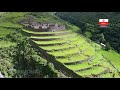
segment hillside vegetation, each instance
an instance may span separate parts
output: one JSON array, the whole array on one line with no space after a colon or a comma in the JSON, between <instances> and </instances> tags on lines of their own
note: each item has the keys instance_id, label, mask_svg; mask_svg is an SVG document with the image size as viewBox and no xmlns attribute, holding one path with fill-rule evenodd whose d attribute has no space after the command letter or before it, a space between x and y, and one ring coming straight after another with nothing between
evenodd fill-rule
<instances>
[{"instance_id":1,"label":"hillside vegetation","mask_svg":"<svg viewBox=\"0 0 120 90\"><path fill-rule=\"evenodd\" d=\"M49 62L40 56L36 51L29 43L29 42L28 38L24 35L22 33L23 26L18 23L20 21L28 17L29 17L30 13L16 12L9 12L2 14L0 17L0 70L3 75L7 78L25 78L38 77L47 78L49 77L53 78L62 77L66 77L60 72L62 71L57 71L54 67L52 63Z\"/></svg>"},{"instance_id":2,"label":"hillside vegetation","mask_svg":"<svg viewBox=\"0 0 120 90\"><path fill-rule=\"evenodd\" d=\"M66 21L61 19L55 15L50 12L32 12L34 13L28 12L25 13L21 12L10 12L12 13L7 13L3 14L0 18L0 70L5 77L13 77L18 78L18 77L22 78L23 77L27 78L34 77L50 77L54 78L67 77L78 77L87 78L85 77L94 78L119 78L120 76L120 65L119 67L120 54L111 49L109 50L104 49L101 45L96 43L89 39L89 37L85 37L83 33L80 33L82 26L79 28L76 26ZM66 26L66 30L59 31L53 32L42 32L38 31L30 30L26 28L19 23L22 19L23 20L28 18L34 18L35 21L45 22L56 23ZM85 32L90 36L91 36L91 32Z\"/></svg>"},{"instance_id":3,"label":"hillside vegetation","mask_svg":"<svg viewBox=\"0 0 120 90\"><path fill-rule=\"evenodd\" d=\"M76 25L82 29L83 30L79 31L92 40L98 43L101 42L106 44L108 49L113 49L117 51L119 54L120 52L120 41L119 43L120 35L120 12L57 12L56 15L66 20L67 21ZM110 23L108 28L100 28L98 22L99 24L99 19L109 19L109 23ZM104 40L103 38L104 35Z\"/></svg>"}]
</instances>

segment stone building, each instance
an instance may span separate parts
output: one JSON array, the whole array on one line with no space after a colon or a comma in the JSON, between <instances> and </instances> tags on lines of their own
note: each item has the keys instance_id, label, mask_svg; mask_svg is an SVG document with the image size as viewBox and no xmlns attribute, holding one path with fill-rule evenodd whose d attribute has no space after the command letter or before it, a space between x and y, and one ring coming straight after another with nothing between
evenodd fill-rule
<instances>
[{"instance_id":1,"label":"stone building","mask_svg":"<svg viewBox=\"0 0 120 90\"><path fill-rule=\"evenodd\" d=\"M59 25L56 23L56 24L42 23L38 22L34 22L32 23L27 27L31 28L41 31L55 31L64 30L65 28L65 26Z\"/></svg>"},{"instance_id":2,"label":"stone building","mask_svg":"<svg viewBox=\"0 0 120 90\"><path fill-rule=\"evenodd\" d=\"M63 25L59 25L56 23L57 24L45 23L38 22L31 20L25 20L20 23L24 25L27 24L27 26L26 27L30 29L34 29L36 31L42 31L40 32L44 31L42 32L47 31L51 31L52 32L61 30L65 30L65 26Z\"/></svg>"}]
</instances>

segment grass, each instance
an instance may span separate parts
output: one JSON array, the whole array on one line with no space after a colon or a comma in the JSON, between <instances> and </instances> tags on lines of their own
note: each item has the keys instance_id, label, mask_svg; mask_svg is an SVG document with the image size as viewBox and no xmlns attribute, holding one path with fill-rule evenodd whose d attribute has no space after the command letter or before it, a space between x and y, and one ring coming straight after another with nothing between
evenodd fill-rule
<instances>
[{"instance_id":1,"label":"grass","mask_svg":"<svg viewBox=\"0 0 120 90\"><path fill-rule=\"evenodd\" d=\"M108 68L112 71L114 71L115 70L110 63L106 61L102 61L100 65L101 65Z\"/></svg>"},{"instance_id":2,"label":"grass","mask_svg":"<svg viewBox=\"0 0 120 90\"><path fill-rule=\"evenodd\" d=\"M80 51L76 48L72 48L68 50L62 50L58 51L48 52L48 53L57 57L58 56L64 56L76 53L78 53Z\"/></svg>"},{"instance_id":3,"label":"grass","mask_svg":"<svg viewBox=\"0 0 120 90\"><path fill-rule=\"evenodd\" d=\"M16 43L15 43L8 41L0 41L0 48L8 47L12 46L16 46Z\"/></svg>"},{"instance_id":4,"label":"grass","mask_svg":"<svg viewBox=\"0 0 120 90\"><path fill-rule=\"evenodd\" d=\"M54 32L36 32L24 29L23 30L23 31L28 33L35 34L58 34L63 33L72 32L69 30L60 31Z\"/></svg>"},{"instance_id":5,"label":"grass","mask_svg":"<svg viewBox=\"0 0 120 90\"><path fill-rule=\"evenodd\" d=\"M97 66L97 67L92 68L87 70L76 72L78 74L82 76L90 76L91 74L95 74L96 75L104 71L105 69L105 68Z\"/></svg>"},{"instance_id":6,"label":"grass","mask_svg":"<svg viewBox=\"0 0 120 90\"><path fill-rule=\"evenodd\" d=\"M56 36L57 35L53 36L32 36L29 38L42 39L54 39L58 38L59 39L60 38L65 39L63 38L68 38L78 35L75 33L71 33L73 34L69 34L61 36L62 35Z\"/></svg>"},{"instance_id":7,"label":"grass","mask_svg":"<svg viewBox=\"0 0 120 90\"><path fill-rule=\"evenodd\" d=\"M31 40L37 44L47 44L45 45L50 44L57 44L60 43L58 44L67 43L67 40L58 40L46 41L39 41Z\"/></svg>"},{"instance_id":8,"label":"grass","mask_svg":"<svg viewBox=\"0 0 120 90\"><path fill-rule=\"evenodd\" d=\"M106 73L102 75L101 74L100 78L112 78L112 74L108 73Z\"/></svg>"},{"instance_id":9,"label":"grass","mask_svg":"<svg viewBox=\"0 0 120 90\"><path fill-rule=\"evenodd\" d=\"M93 63L90 61L86 62L84 62L81 64L70 65L66 65L66 67L70 69L76 71L74 70L78 70L88 68L93 67L91 66L99 64L99 62L95 63Z\"/></svg>"},{"instance_id":10,"label":"grass","mask_svg":"<svg viewBox=\"0 0 120 90\"><path fill-rule=\"evenodd\" d=\"M110 51L101 51L102 55L111 62L114 66L115 67L120 71L120 54L119 54L112 50L108 50Z\"/></svg>"},{"instance_id":11,"label":"grass","mask_svg":"<svg viewBox=\"0 0 120 90\"><path fill-rule=\"evenodd\" d=\"M120 75L119 77L118 72L114 71L116 72L111 73L107 73L100 75L100 78L120 78Z\"/></svg>"},{"instance_id":12,"label":"grass","mask_svg":"<svg viewBox=\"0 0 120 90\"><path fill-rule=\"evenodd\" d=\"M18 28L22 28L22 26L16 23L16 24L9 22L1 22L0 25L0 27L7 27Z\"/></svg>"},{"instance_id":13,"label":"grass","mask_svg":"<svg viewBox=\"0 0 120 90\"><path fill-rule=\"evenodd\" d=\"M87 56L82 55L84 54L79 55L79 54L76 56L77 55L73 56L72 55L62 59L57 58L59 59L56 60L62 63L67 63L79 61L86 59L87 59Z\"/></svg>"},{"instance_id":14,"label":"grass","mask_svg":"<svg viewBox=\"0 0 120 90\"><path fill-rule=\"evenodd\" d=\"M84 50L89 47L89 43L87 42L85 42L81 45L80 46L79 48L81 51Z\"/></svg>"},{"instance_id":15,"label":"grass","mask_svg":"<svg viewBox=\"0 0 120 90\"><path fill-rule=\"evenodd\" d=\"M71 47L76 47L77 44L77 47L82 45L82 43L83 45L85 41L83 39L79 39L74 41L73 41L70 43L69 44L67 43L61 45L47 46L40 46L42 49L50 51L48 50L54 50L67 49Z\"/></svg>"},{"instance_id":16,"label":"grass","mask_svg":"<svg viewBox=\"0 0 120 90\"><path fill-rule=\"evenodd\" d=\"M43 22L56 23L65 25L65 22L61 19L58 17L52 14L53 15L49 14L52 12L45 12L39 13L39 12L34 16L37 16L38 21ZM47 18L46 19L46 17L47 17Z\"/></svg>"},{"instance_id":17,"label":"grass","mask_svg":"<svg viewBox=\"0 0 120 90\"><path fill-rule=\"evenodd\" d=\"M82 54L90 56L95 55L95 49L91 47L90 47Z\"/></svg>"},{"instance_id":18,"label":"grass","mask_svg":"<svg viewBox=\"0 0 120 90\"><path fill-rule=\"evenodd\" d=\"M0 18L0 37L2 37L6 36L6 35L11 33L15 31L14 27L15 28L22 28L22 26L17 23L18 21L24 18L26 17L24 17L25 13L19 12L15 12L11 13L7 12L7 13L2 15Z\"/></svg>"},{"instance_id":19,"label":"grass","mask_svg":"<svg viewBox=\"0 0 120 90\"><path fill-rule=\"evenodd\" d=\"M80 28L72 24L68 23L67 25L72 31L76 32L80 31Z\"/></svg>"},{"instance_id":20,"label":"grass","mask_svg":"<svg viewBox=\"0 0 120 90\"><path fill-rule=\"evenodd\" d=\"M104 58L103 57L102 54L96 52L94 56L96 60L100 60Z\"/></svg>"},{"instance_id":21,"label":"grass","mask_svg":"<svg viewBox=\"0 0 120 90\"><path fill-rule=\"evenodd\" d=\"M71 44L78 45L80 45L81 47L81 45L86 43L85 39L84 39L80 37L79 39L72 42Z\"/></svg>"},{"instance_id":22,"label":"grass","mask_svg":"<svg viewBox=\"0 0 120 90\"><path fill-rule=\"evenodd\" d=\"M85 32L85 34L89 39L92 35L92 33L90 32Z\"/></svg>"},{"instance_id":23,"label":"grass","mask_svg":"<svg viewBox=\"0 0 120 90\"><path fill-rule=\"evenodd\" d=\"M4 37L9 34L15 32L14 28L13 30L5 28L0 27L0 37Z\"/></svg>"},{"instance_id":24,"label":"grass","mask_svg":"<svg viewBox=\"0 0 120 90\"><path fill-rule=\"evenodd\" d=\"M45 50L54 50L54 49L57 50L57 49L63 49L64 50L64 48L75 47L75 48L78 48L79 51L85 50L86 48L88 48L88 45L87 44L84 44L83 39L82 42L79 40L79 37L72 38L70 41L69 40L60 40L58 41L58 40L53 40L53 41L35 41L33 40L34 42L38 44L57 44L57 43L64 43L65 42L65 44L60 46L60 45L55 45L55 46L41 46L41 48L45 49ZM83 44L81 47L81 42ZM79 40L79 42L78 41L76 42L76 40ZM83 45L85 46L83 47ZM68 44L68 43L70 43ZM78 45L78 44L80 44ZM68 38L67 38L68 39ZM76 40L75 40L76 39ZM77 46L76 46L77 45Z\"/></svg>"},{"instance_id":25,"label":"grass","mask_svg":"<svg viewBox=\"0 0 120 90\"><path fill-rule=\"evenodd\" d=\"M97 51L103 50L102 49L101 45L94 42L92 42L91 45L94 49L95 47L96 52Z\"/></svg>"},{"instance_id":26,"label":"grass","mask_svg":"<svg viewBox=\"0 0 120 90\"><path fill-rule=\"evenodd\" d=\"M66 49L72 47L76 47L74 45L70 45L65 43L66 44L61 45L49 46L40 46L42 49L50 51L51 50L55 50Z\"/></svg>"},{"instance_id":27,"label":"grass","mask_svg":"<svg viewBox=\"0 0 120 90\"><path fill-rule=\"evenodd\" d=\"M61 40L57 40L47 41L37 41L33 40L35 43L40 44L51 44L64 43L69 43L75 40L79 39L79 37L74 37L76 38L67 38L63 40L59 39Z\"/></svg>"},{"instance_id":28,"label":"grass","mask_svg":"<svg viewBox=\"0 0 120 90\"><path fill-rule=\"evenodd\" d=\"M25 18L27 18L23 15L28 14L27 12L9 12L11 13L7 12L9 13L3 15L0 19L0 23L3 22L10 22L15 24L19 21Z\"/></svg>"},{"instance_id":29,"label":"grass","mask_svg":"<svg viewBox=\"0 0 120 90\"><path fill-rule=\"evenodd\" d=\"M75 64L75 65L67 65L68 68L72 69L72 70L78 70L79 68L82 67L82 70L84 68L84 65L85 65L86 68L87 66L89 67L94 65L100 64L101 62L105 62L101 60L102 59L101 54L97 55L94 56L94 58L92 60L85 62L81 64ZM103 63L106 64L107 66L109 66L107 65L108 63ZM76 59L77 57L75 57ZM84 63L86 63L84 64Z\"/></svg>"}]
</instances>

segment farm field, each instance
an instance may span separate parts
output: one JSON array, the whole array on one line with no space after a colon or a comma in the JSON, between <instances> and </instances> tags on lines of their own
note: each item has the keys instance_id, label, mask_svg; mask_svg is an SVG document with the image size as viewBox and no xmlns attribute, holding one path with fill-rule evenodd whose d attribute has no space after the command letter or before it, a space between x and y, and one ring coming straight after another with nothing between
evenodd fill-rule
<instances>
[{"instance_id":1,"label":"farm field","mask_svg":"<svg viewBox=\"0 0 120 90\"><path fill-rule=\"evenodd\" d=\"M55 57L56 58L56 62L60 62L62 64L67 68L71 70L75 73L83 77L95 77L93 76L100 77L108 77L112 78L112 74L114 73L110 73L110 71L112 72L116 70L112 67L112 66L108 61L110 60L108 59L103 57L102 52L105 52L101 50L101 47L97 47L100 49L100 52L98 52L95 50L95 46L97 46L93 43L91 42L90 44L84 37L80 35L78 35L74 32L73 32L66 34L61 35L55 33L63 33L70 32L70 30L66 30L59 32L36 32L28 30L23 30L24 32L31 33L30 38L32 41L38 45L39 45L39 47L46 51L46 53ZM46 37L46 35L44 36L41 34L48 34ZM117 75L114 77L119 77L119 75ZM35 34L39 34L40 35L36 35L35 37ZM49 36L52 34L53 34L53 36ZM42 40L45 39L45 41ZM48 41L46 40L49 39ZM105 53L104 55L106 55ZM34 32L34 35L33 34ZM74 36L76 37L73 37Z\"/></svg>"}]
</instances>

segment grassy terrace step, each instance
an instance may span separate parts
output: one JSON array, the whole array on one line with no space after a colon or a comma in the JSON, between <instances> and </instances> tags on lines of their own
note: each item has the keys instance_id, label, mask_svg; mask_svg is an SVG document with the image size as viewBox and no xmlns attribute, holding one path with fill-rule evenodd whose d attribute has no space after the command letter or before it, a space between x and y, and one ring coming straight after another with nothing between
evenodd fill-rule
<instances>
[{"instance_id":1,"label":"grassy terrace step","mask_svg":"<svg viewBox=\"0 0 120 90\"><path fill-rule=\"evenodd\" d=\"M80 39L80 37L77 37L73 38L68 38L63 40L59 40L47 41L37 41L33 40L35 43L40 45L43 44L54 44L65 43L69 43L75 40Z\"/></svg>"},{"instance_id":2,"label":"grassy terrace step","mask_svg":"<svg viewBox=\"0 0 120 90\"><path fill-rule=\"evenodd\" d=\"M60 59L62 58L59 58L56 60L62 63L66 63L79 61L83 60L87 58L88 57L82 54L81 55L77 54L79 55L72 56L72 55L68 57L64 58Z\"/></svg>"},{"instance_id":3,"label":"grassy terrace step","mask_svg":"<svg viewBox=\"0 0 120 90\"><path fill-rule=\"evenodd\" d=\"M68 43L69 45L73 44L71 45L77 45L77 47L83 45L81 44L85 43L86 40L85 39L80 37L80 38L77 39L73 41Z\"/></svg>"},{"instance_id":4,"label":"grassy terrace step","mask_svg":"<svg viewBox=\"0 0 120 90\"><path fill-rule=\"evenodd\" d=\"M110 51L101 51L101 54L114 65L114 67L120 71L120 54L118 54L114 51L112 50L108 50Z\"/></svg>"},{"instance_id":5,"label":"grassy terrace step","mask_svg":"<svg viewBox=\"0 0 120 90\"><path fill-rule=\"evenodd\" d=\"M83 44L79 46L79 50L82 51L86 49L86 48L91 46L90 45L88 42L84 42Z\"/></svg>"},{"instance_id":6,"label":"grassy terrace step","mask_svg":"<svg viewBox=\"0 0 120 90\"><path fill-rule=\"evenodd\" d=\"M81 63L89 61L93 59L93 56L89 56L91 57L88 57L82 60L70 62L64 63L66 65L70 65L81 64Z\"/></svg>"},{"instance_id":7,"label":"grassy terrace step","mask_svg":"<svg viewBox=\"0 0 120 90\"><path fill-rule=\"evenodd\" d=\"M70 46L69 44L68 47L66 47L62 48L62 45L64 44L61 44L57 49L57 47L54 49L46 49L48 50L44 49L45 50L48 52L59 51L64 50L68 50L76 47L73 45ZM53 46L57 46L59 45L55 45ZM61 45L61 48L58 48L60 47ZM65 42L65 44L66 44L66 43ZM41 45L41 47L42 47L42 46Z\"/></svg>"},{"instance_id":8,"label":"grassy terrace step","mask_svg":"<svg viewBox=\"0 0 120 90\"><path fill-rule=\"evenodd\" d=\"M102 58L103 63L102 61L100 65L104 67L108 68L112 71L114 71L116 69L112 67L113 66L108 63L110 62L104 61Z\"/></svg>"},{"instance_id":9,"label":"grassy terrace step","mask_svg":"<svg viewBox=\"0 0 120 90\"><path fill-rule=\"evenodd\" d=\"M87 61L89 62L84 62L80 64L70 65L65 65L66 67L72 70L76 71L82 69L89 68L95 65L99 65L100 63L100 61L98 61L94 63L95 62Z\"/></svg>"},{"instance_id":10,"label":"grassy terrace step","mask_svg":"<svg viewBox=\"0 0 120 90\"><path fill-rule=\"evenodd\" d=\"M85 77L89 76L93 75L91 74L97 75L105 71L106 69L106 68L98 66L97 66L95 67L94 67L90 69L77 72L76 71L77 74Z\"/></svg>"},{"instance_id":11,"label":"grassy terrace step","mask_svg":"<svg viewBox=\"0 0 120 90\"><path fill-rule=\"evenodd\" d=\"M67 56L63 58L57 58L57 62L58 61L62 63L69 63L70 62L83 60L87 58L88 57L82 54L81 54L77 53L79 54Z\"/></svg>"},{"instance_id":12,"label":"grassy terrace step","mask_svg":"<svg viewBox=\"0 0 120 90\"><path fill-rule=\"evenodd\" d=\"M86 52L83 52L84 55L89 56L96 54L95 53L95 49L91 47L89 47Z\"/></svg>"},{"instance_id":13,"label":"grassy terrace step","mask_svg":"<svg viewBox=\"0 0 120 90\"><path fill-rule=\"evenodd\" d=\"M61 51L63 50L58 51L48 52L48 53L57 57L58 56L63 56L70 55L76 53L80 52L79 51L79 49L77 48L70 48L72 49Z\"/></svg>"},{"instance_id":14,"label":"grassy terrace step","mask_svg":"<svg viewBox=\"0 0 120 90\"><path fill-rule=\"evenodd\" d=\"M60 45L48 46L39 46L43 49L48 51L55 50L53 51L63 50L71 48L75 48L75 45L71 44L65 44L67 43Z\"/></svg>"},{"instance_id":15,"label":"grassy terrace step","mask_svg":"<svg viewBox=\"0 0 120 90\"><path fill-rule=\"evenodd\" d=\"M41 48L48 51L55 50L62 50L74 47L75 47L77 46L75 45L80 46L85 43L85 40L81 39L80 40L76 40L71 42L72 43L67 44L69 43L65 43L61 45L47 46L41 46Z\"/></svg>"},{"instance_id":16,"label":"grassy terrace step","mask_svg":"<svg viewBox=\"0 0 120 90\"><path fill-rule=\"evenodd\" d=\"M92 65L93 67L96 66L94 67L99 66L106 68L106 72L102 73L99 74L101 75L107 72L112 72L112 69L108 67L110 66L108 65L104 66L103 63L105 64L109 64L110 63L105 63L101 60L102 61L91 62L93 61L88 61L88 65ZM90 67L85 67L87 68L83 68L79 70L75 70L76 72L81 71L88 69L90 69ZM81 66L83 64L82 62ZM114 70L115 70L115 69L114 68Z\"/></svg>"},{"instance_id":17,"label":"grassy terrace step","mask_svg":"<svg viewBox=\"0 0 120 90\"><path fill-rule=\"evenodd\" d=\"M120 78L120 77L117 72L113 73L108 73L110 72L103 74L98 77L103 78Z\"/></svg>"},{"instance_id":18,"label":"grassy terrace step","mask_svg":"<svg viewBox=\"0 0 120 90\"><path fill-rule=\"evenodd\" d=\"M113 75L109 73L106 73L99 76L101 78L112 78Z\"/></svg>"},{"instance_id":19,"label":"grassy terrace step","mask_svg":"<svg viewBox=\"0 0 120 90\"><path fill-rule=\"evenodd\" d=\"M86 48L85 49L81 51L79 47L77 48L72 48L65 50L53 51L48 52L48 53L57 57L62 56L66 56L71 55L75 53L79 53L80 54L87 50L89 47L90 46L86 46ZM91 55L92 55L92 54L91 53Z\"/></svg>"},{"instance_id":20,"label":"grassy terrace step","mask_svg":"<svg viewBox=\"0 0 120 90\"><path fill-rule=\"evenodd\" d=\"M97 53L95 53L94 58L92 61L93 63L100 62L100 64L101 66L109 69L109 70L113 71L115 69L111 66L113 65L109 65L111 64L107 61L109 60L104 59L102 55L103 54Z\"/></svg>"},{"instance_id":21,"label":"grassy terrace step","mask_svg":"<svg viewBox=\"0 0 120 90\"><path fill-rule=\"evenodd\" d=\"M73 71L75 72L79 72L92 69L95 67L95 68L99 66L99 64L95 64L97 65L93 65L90 67L83 68L81 69ZM101 73L100 72L100 74L101 74Z\"/></svg>"},{"instance_id":22,"label":"grassy terrace step","mask_svg":"<svg viewBox=\"0 0 120 90\"><path fill-rule=\"evenodd\" d=\"M62 34L60 33L64 34L62 33L68 33L66 34L71 33L73 32L69 30L60 31L52 32L36 32L24 29L22 30L25 32L31 34L40 34L38 35L45 34L50 34L48 35L53 34Z\"/></svg>"},{"instance_id":23,"label":"grassy terrace step","mask_svg":"<svg viewBox=\"0 0 120 90\"><path fill-rule=\"evenodd\" d=\"M47 39L43 38L29 38L35 41L50 41L59 40L61 38L45 38Z\"/></svg>"},{"instance_id":24,"label":"grassy terrace step","mask_svg":"<svg viewBox=\"0 0 120 90\"><path fill-rule=\"evenodd\" d=\"M66 38L73 38L77 36L77 34L75 33L71 34L70 34L62 36L37 36L39 37L35 36L31 36L30 38L36 41L44 41L57 40L58 38L58 40Z\"/></svg>"},{"instance_id":25,"label":"grassy terrace step","mask_svg":"<svg viewBox=\"0 0 120 90\"><path fill-rule=\"evenodd\" d=\"M31 36L30 38L42 39L46 39L53 38L51 39L58 38L66 38L72 36L70 37L75 36L78 34L76 33L71 33L73 34L68 34L63 36L59 35L60 36Z\"/></svg>"},{"instance_id":26,"label":"grassy terrace step","mask_svg":"<svg viewBox=\"0 0 120 90\"><path fill-rule=\"evenodd\" d=\"M71 54L69 57L69 55L62 58L61 56L61 58L57 58L58 61L63 63L67 63L77 61L83 60L87 58L88 57L90 57L85 55L84 56L83 52L86 52L89 47L85 47L87 48L83 50L78 52L78 54ZM92 56L95 54L91 55ZM67 51L67 50L66 49L66 51Z\"/></svg>"}]
</instances>

